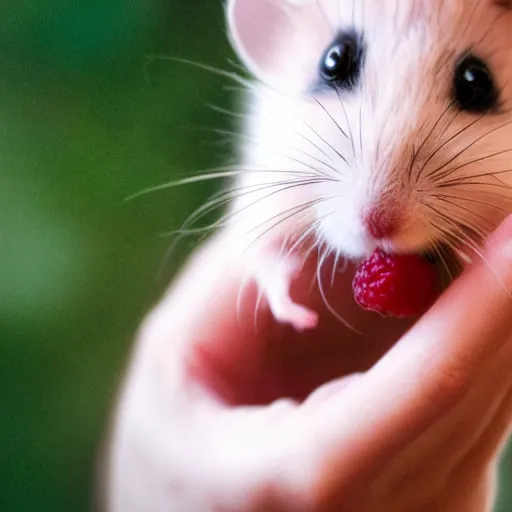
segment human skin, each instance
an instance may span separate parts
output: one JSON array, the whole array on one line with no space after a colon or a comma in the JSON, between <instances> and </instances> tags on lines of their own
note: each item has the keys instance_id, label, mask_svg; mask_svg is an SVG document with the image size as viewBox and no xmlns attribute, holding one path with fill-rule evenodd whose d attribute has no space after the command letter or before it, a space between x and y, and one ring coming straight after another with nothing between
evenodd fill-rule
<instances>
[{"instance_id":1,"label":"human skin","mask_svg":"<svg viewBox=\"0 0 512 512\"><path fill-rule=\"evenodd\" d=\"M512 301L507 289L512 289L512 218L508 218L489 240L482 259L477 257L421 319L393 320L360 310L351 300L351 268L339 276L329 298L336 310L365 333L361 336L348 330L323 307L318 291L309 292L316 261L307 262L293 292L322 315L318 329L301 335L275 321L263 305L254 316L257 293L250 285L243 294L239 312L237 303L244 272L227 259L221 234L199 248L165 296L143 322L113 420L105 469L107 512L156 512L351 511L372 512L451 511L480 512L493 509L497 458L508 437L512 415Z\"/></svg>"}]
</instances>

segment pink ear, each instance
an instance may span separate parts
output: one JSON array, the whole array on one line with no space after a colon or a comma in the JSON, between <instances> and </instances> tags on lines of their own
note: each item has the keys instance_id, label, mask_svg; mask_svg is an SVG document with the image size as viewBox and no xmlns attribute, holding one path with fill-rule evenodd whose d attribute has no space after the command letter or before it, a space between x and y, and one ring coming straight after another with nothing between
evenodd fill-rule
<instances>
[{"instance_id":1,"label":"pink ear","mask_svg":"<svg viewBox=\"0 0 512 512\"><path fill-rule=\"evenodd\" d=\"M300 13L302 2L297 0L228 0L227 15L229 34L233 47L249 71L262 81L276 85L279 81L278 73L279 59L278 54L285 41L292 42L294 34L297 30L297 17Z\"/></svg>"}]
</instances>

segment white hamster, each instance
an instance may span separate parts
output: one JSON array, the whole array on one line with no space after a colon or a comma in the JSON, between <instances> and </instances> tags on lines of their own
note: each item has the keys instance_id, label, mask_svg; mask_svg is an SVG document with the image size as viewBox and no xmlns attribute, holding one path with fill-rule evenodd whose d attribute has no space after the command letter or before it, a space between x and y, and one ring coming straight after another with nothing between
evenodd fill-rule
<instances>
[{"instance_id":1,"label":"white hamster","mask_svg":"<svg viewBox=\"0 0 512 512\"><path fill-rule=\"evenodd\" d=\"M426 252L440 245L476 247L512 208L512 2L493 0L228 0L226 9L230 39L240 59L256 79L246 94L240 172L234 181L226 231L232 239L231 254L240 249L275 318L300 330L316 327L318 315L290 299L289 287L308 250L321 247L322 255L358 260L380 247L389 252Z\"/></svg>"}]
</instances>

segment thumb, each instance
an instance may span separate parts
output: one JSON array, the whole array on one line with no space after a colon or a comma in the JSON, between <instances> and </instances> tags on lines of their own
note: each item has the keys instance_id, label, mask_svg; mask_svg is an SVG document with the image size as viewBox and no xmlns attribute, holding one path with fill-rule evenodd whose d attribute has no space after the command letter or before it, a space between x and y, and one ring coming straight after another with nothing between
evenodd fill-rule
<instances>
[{"instance_id":1,"label":"thumb","mask_svg":"<svg viewBox=\"0 0 512 512\"><path fill-rule=\"evenodd\" d=\"M512 300L508 290L512 288L512 215L498 229L491 238L482 258L466 269L423 318L367 373L350 383L330 399L322 402L313 416L309 410L303 421L309 437L316 440L311 452L313 462L322 467L320 474L332 474L335 482L320 481L321 493L328 494L330 486L339 486L340 481L350 482L356 474L374 471L421 434L459 402L472 388L480 371L499 352L512 329Z\"/></svg>"}]
</instances>

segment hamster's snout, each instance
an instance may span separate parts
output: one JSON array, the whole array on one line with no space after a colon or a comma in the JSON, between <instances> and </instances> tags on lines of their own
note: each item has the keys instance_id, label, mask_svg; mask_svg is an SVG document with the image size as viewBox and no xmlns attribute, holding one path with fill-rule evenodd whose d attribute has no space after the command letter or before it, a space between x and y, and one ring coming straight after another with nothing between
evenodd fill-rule
<instances>
[{"instance_id":1,"label":"hamster's snout","mask_svg":"<svg viewBox=\"0 0 512 512\"><path fill-rule=\"evenodd\" d=\"M427 239L426 231L414 214L413 208L405 201L401 200L397 197L384 197L363 209L360 219L362 228L364 232L366 251L371 250L375 247L394 252L407 252L418 249L424 245Z\"/></svg>"},{"instance_id":2,"label":"hamster's snout","mask_svg":"<svg viewBox=\"0 0 512 512\"><path fill-rule=\"evenodd\" d=\"M375 205L363 214L363 225L370 236L377 241L384 239L391 239L399 230L401 222L401 215L399 207L395 205Z\"/></svg>"},{"instance_id":3,"label":"hamster's snout","mask_svg":"<svg viewBox=\"0 0 512 512\"><path fill-rule=\"evenodd\" d=\"M377 247L392 253L414 252L421 249L429 243L429 233L424 224L420 213L411 201L404 198L402 193L392 193L371 198L354 195L346 198L335 214L330 214L333 203L321 204L317 213L320 220L320 232L325 241L330 244L332 248L350 258L358 259L370 255Z\"/></svg>"}]
</instances>

